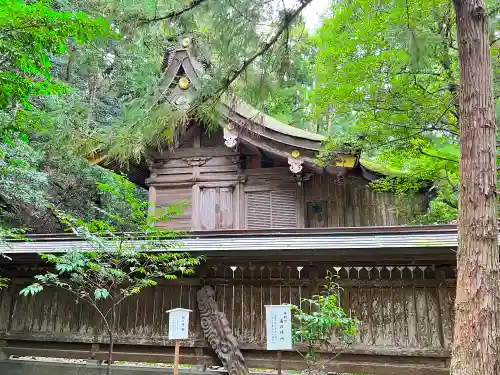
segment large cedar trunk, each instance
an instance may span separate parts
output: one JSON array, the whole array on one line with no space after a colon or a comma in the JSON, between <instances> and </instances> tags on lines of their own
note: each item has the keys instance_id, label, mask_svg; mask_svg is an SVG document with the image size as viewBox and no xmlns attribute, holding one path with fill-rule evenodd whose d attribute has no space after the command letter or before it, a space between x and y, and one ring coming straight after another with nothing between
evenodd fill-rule
<instances>
[{"instance_id":1,"label":"large cedar trunk","mask_svg":"<svg viewBox=\"0 0 500 375\"><path fill-rule=\"evenodd\" d=\"M455 323L451 370L451 375L500 375L500 293L496 185L496 132L492 82L492 71L487 29L487 17L484 7L484 0L453 0L455 6L459 47L461 88L459 102L460 140L461 153L460 166L460 178L459 243L457 257L457 266L458 270L455 309Z\"/></svg>"}]
</instances>

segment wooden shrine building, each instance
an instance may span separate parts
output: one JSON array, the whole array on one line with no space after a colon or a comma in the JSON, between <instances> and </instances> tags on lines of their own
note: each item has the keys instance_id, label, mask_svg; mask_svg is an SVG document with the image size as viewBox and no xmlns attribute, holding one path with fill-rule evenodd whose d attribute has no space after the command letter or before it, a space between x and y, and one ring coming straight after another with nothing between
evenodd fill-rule
<instances>
[{"instance_id":1,"label":"wooden shrine building","mask_svg":"<svg viewBox=\"0 0 500 375\"><path fill-rule=\"evenodd\" d=\"M235 337L246 368L278 368L276 353L266 351L265 305L288 303L300 305L301 300L320 291L327 270L333 271L344 290L340 297L341 305L361 322L359 335L354 344L338 352L324 351L321 356L331 359L327 370L378 375L443 375L448 373L453 326L453 307L455 292L455 267L456 231L455 226L408 227L393 194L373 192L368 183L379 176L364 166L359 156L340 152L330 165L320 168L314 161L325 140L323 136L292 127L263 114L237 98L223 97L219 130L207 133L202 124L191 122L178 138L173 147L151 151L147 162L131 175L134 180L148 187L150 200L159 208L181 201L189 202L189 208L181 215L162 225L190 231L190 235L177 239L187 252L206 255L206 262L193 277L169 280L132 298L122 305L117 324L115 360L162 362L172 360L173 343L167 340L165 310L180 307L193 310L188 339L183 343L181 363L205 366L218 364L223 352L234 353L234 340L225 352L212 340L216 332L207 332L215 309L224 314L228 321L217 332L230 332ZM107 336L92 310L59 290L46 290L33 301L18 295L29 277L43 266L36 252L59 252L83 246L82 241L69 235L32 236L32 242L13 242L0 248L13 259L0 261L0 274L12 278L12 287L0 291L0 353L94 359L106 359ZM175 106L185 106L198 90L204 69L191 53L191 40L185 40L170 56L163 84L164 100ZM305 369L305 363L295 351L282 352L282 369ZM230 368L230 375L244 375L245 371ZM423 204L417 204L415 210L424 209Z\"/></svg>"},{"instance_id":2,"label":"wooden shrine building","mask_svg":"<svg viewBox=\"0 0 500 375\"><path fill-rule=\"evenodd\" d=\"M377 176L363 166L358 156L339 152L332 164L325 167L318 167L314 161L326 138L280 122L260 112L236 97L225 97L222 101L220 128L216 131L209 132L200 124L192 121L177 139L173 148L150 152L148 162L149 169L141 174L148 177L137 182L148 185L150 201L160 207L179 201L190 202L190 207L185 213L166 224L181 229L204 230L250 230L280 228L297 228L391 226L405 223L405 219L400 214L394 198L391 194L375 194L367 184ZM190 40L184 40L185 46L171 53L163 82L164 100L175 106L181 107L186 105L199 87L203 69L190 53Z\"/></svg>"}]
</instances>

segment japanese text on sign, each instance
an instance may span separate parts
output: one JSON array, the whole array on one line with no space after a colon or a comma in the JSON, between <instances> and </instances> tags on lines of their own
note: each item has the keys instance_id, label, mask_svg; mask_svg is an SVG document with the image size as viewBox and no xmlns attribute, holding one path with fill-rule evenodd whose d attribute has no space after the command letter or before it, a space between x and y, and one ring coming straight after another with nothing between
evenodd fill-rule
<instances>
[{"instance_id":1,"label":"japanese text on sign","mask_svg":"<svg viewBox=\"0 0 500 375\"><path fill-rule=\"evenodd\" d=\"M169 315L169 319L168 336L169 340L183 340L188 338L189 314L190 310L184 309L174 309L168 311Z\"/></svg>"},{"instance_id":2,"label":"japanese text on sign","mask_svg":"<svg viewBox=\"0 0 500 375\"><path fill-rule=\"evenodd\" d=\"M291 311L291 307L284 305L267 305L266 310L267 350L292 350L292 342Z\"/></svg>"}]
</instances>

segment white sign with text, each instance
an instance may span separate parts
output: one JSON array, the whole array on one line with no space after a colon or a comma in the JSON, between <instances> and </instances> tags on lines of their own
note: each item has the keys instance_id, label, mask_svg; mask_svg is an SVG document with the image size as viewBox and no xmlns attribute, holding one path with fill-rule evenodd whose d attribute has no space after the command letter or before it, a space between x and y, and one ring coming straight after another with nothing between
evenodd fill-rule
<instances>
[{"instance_id":1,"label":"white sign with text","mask_svg":"<svg viewBox=\"0 0 500 375\"><path fill-rule=\"evenodd\" d=\"M169 315L168 338L170 340L183 340L188 338L189 324L189 314L191 310L180 308L169 310L167 312Z\"/></svg>"},{"instance_id":2,"label":"white sign with text","mask_svg":"<svg viewBox=\"0 0 500 375\"><path fill-rule=\"evenodd\" d=\"M292 336L291 313L291 306L287 305L266 305L266 316L267 350L272 350L276 351L283 350L292 350Z\"/></svg>"}]
</instances>

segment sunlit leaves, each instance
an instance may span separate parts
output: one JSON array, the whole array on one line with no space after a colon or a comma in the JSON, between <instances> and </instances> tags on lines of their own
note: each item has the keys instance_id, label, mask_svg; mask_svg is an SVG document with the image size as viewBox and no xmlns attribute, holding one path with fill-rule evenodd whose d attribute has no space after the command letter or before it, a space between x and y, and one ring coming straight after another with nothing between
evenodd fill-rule
<instances>
[{"instance_id":1,"label":"sunlit leaves","mask_svg":"<svg viewBox=\"0 0 500 375\"><path fill-rule=\"evenodd\" d=\"M93 19L83 12L59 12L52 9L51 2L44 0L29 2L18 0L0 0L0 54L2 58L0 66L0 109L5 108L15 101L21 104L27 109L31 109L31 96L58 94L64 92L64 86L53 77L51 70L53 58L66 52L69 43L81 44L102 37L112 37L108 24L104 19Z\"/></svg>"},{"instance_id":2,"label":"sunlit leaves","mask_svg":"<svg viewBox=\"0 0 500 375\"><path fill-rule=\"evenodd\" d=\"M108 290L100 288L94 290L94 298L97 300L104 299L110 296L110 294Z\"/></svg>"},{"instance_id":3,"label":"sunlit leaves","mask_svg":"<svg viewBox=\"0 0 500 375\"><path fill-rule=\"evenodd\" d=\"M375 169L398 170L399 180L391 178L377 183L379 188L384 191L390 187L403 198L411 191L419 191L425 184L432 183L431 189L437 192L438 199L446 197L446 201L454 206L454 198L449 186L456 184L458 172L458 121L456 107L457 103L458 57L454 44L454 20L451 5L448 1L436 0L419 3L402 1L344 0L336 4L332 17L325 22L317 37L318 49L316 72L318 83L310 95L316 117L332 112L331 138L321 157L326 158L338 148L344 149L346 144L357 152L361 152L364 160L382 166ZM445 222L451 220L448 214L436 222ZM413 184L421 184L417 189ZM439 217L434 214L433 221Z\"/></svg>"},{"instance_id":4,"label":"sunlit leaves","mask_svg":"<svg viewBox=\"0 0 500 375\"><path fill-rule=\"evenodd\" d=\"M31 224L25 217L35 220L47 205L48 170L41 171L46 154L34 144L33 139L40 140L40 134L52 128L55 112L47 109L40 103L49 98L57 98L69 92L70 88L57 75L56 65L59 57L67 53L71 48L99 40L108 40L116 36L105 19L98 17L94 18L81 11L61 12L53 1L43 0L33 1L11 0L0 0L0 133L3 143L0 153L0 198L2 202L2 221L7 224L13 224L19 216L23 216L23 225ZM31 207L27 216L18 214L27 207Z\"/></svg>"},{"instance_id":5,"label":"sunlit leaves","mask_svg":"<svg viewBox=\"0 0 500 375\"><path fill-rule=\"evenodd\" d=\"M20 294L24 296L33 295L34 295L42 291L43 290L43 286L37 283L34 283L34 284L27 286L29 287L23 288L20 292Z\"/></svg>"}]
</instances>

